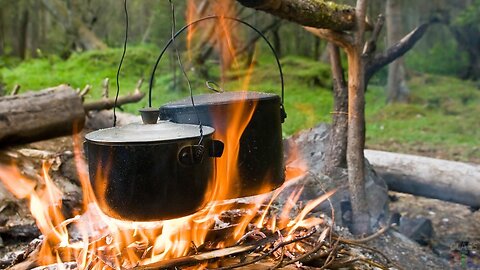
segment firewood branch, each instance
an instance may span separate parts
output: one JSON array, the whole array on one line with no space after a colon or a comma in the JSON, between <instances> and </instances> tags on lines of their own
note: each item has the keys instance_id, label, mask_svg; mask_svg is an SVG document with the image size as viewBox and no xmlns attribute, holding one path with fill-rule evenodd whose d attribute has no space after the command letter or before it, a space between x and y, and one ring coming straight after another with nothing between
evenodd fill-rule
<instances>
[{"instance_id":1,"label":"firewood branch","mask_svg":"<svg viewBox=\"0 0 480 270\"><path fill-rule=\"evenodd\" d=\"M103 98L103 99L96 101L86 103L85 102L83 106L86 112L96 110L102 110L111 109L116 106L115 105L115 99L113 98ZM144 80L140 80L137 84L137 86L134 92L134 93L119 97L116 103L117 108L118 107L125 104L138 102L139 101L145 96L145 94L139 90L143 81Z\"/></svg>"},{"instance_id":2,"label":"firewood branch","mask_svg":"<svg viewBox=\"0 0 480 270\"><path fill-rule=\"evenodd\" d=\"M368 82L371 77L379 70L402 56L412 48L423 36L429 27L434 21L425 23L416 28L404 37L397 43L389 48L384 53L378 54L371 60L367 63L366 74L366 81Z\"/></svg>"},{"instance_id":3,"label":"firewood branch","mask_svg":"<svg viewBox=\"0 0 480 270\"><path fill-rule=\"evenodd\" d=\"M298 23L305 26L328 29L339 31L353 30L355 27L355 9L349 5L337 4L330 1L320 0L236 0L241 4L245 6L266 12L279 17L285 19Z\"/></svg>"}]
</instances>

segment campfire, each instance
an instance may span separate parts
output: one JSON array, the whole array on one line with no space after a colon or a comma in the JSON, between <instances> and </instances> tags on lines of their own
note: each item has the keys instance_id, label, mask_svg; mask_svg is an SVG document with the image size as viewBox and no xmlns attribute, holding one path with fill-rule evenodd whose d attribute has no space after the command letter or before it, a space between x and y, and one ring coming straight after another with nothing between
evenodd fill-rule
<instances>
[{"instance_id":1,"label":"campfire","mask_svg":"<svg viewBox=\"0 0 480 270\"><path fill-rule=\"evenodd\" d=\"M34 242L38 253L31 252L35 265L47 266L51 269L157 269L185 267L189 269L228 269L255 264L268 268L281 268L313 261L317 264L344 266L361 263L378 266L383 264L369 258L355 257L348 245L361 245L361 241L346 239L335 233L331 219L322 214L310 215L311 211L320 204L325 202L336 190L330 191L304 205L297 203L304 188L295 184L302 175L306 173L305 168L291 167L287 166L287 180L284 185L272 192L253 197L223 201L212 201L203 209L189 216L168 220L153 222L137 222L121 221L107 216L100 210L91 187L86 168L86 164L80 149L81 137L74 137L75 159L83 190L83 212L71 218L65 218L62 212L62 193L49 175L51 162L44 161L39 186L36 179L30 179L22 174L16 165L4 166L0 167L0 180L15 196L29 200L30 210L43 236L42 240ZM288 199L281 201L282 195ZM222 184L222 179L217 183Z\"/></svg>"},{"instance_id":2,"label":"campfire","mask_svg":"<svg viewBox=\"0 0 480 270\"><path fill-rule=\"evenodd\" d=\"M199 268L212 267L210 260L245 252L256 252L265 258L270 257L275 258L281 262L280 258L290 256L290 260L312 252L312 247L319 245L327 247L327 237L332 241L331 229L332 223L322 217L309 217L308 213L331 195L335 191L330 191L301 208L296 204L302 189L296 190L282 206L274 201L281 194L288 182L273 192L241 200L222 201L215 198L230 197L235 190L230 190L229 179L235 179L236 169L229 166L218 166L226 169L217 172L215 186L209 187L209 204L203 209L191 215L175 219L152 222L133 222L116 220L106 215L100 210L88 176L87 167L81 149L81 138L77 136L74 140L75 158L83 193L83 213L67 220L62 213L62 194L49 175L50 163L45 160L42 171L41 186L37 186L36 181L23 175L15 165L0 167L0 178L5 186L17 197L29 200L30 210L44 237L37 260L39 265L74 263L78 269L104 269L109 267L115 269L152 269L177 266L195 265ZM227 139L224 160L234 159L238 156L239 138L243 131L233 127L222 137ZM242 117L236 117L239 121L234 127L246 127L250 119ZM214 260L213 265L219 266L233 264L220 260ZM309 239L310 243L303 243L304 239ZM241 115L247 115L240 109ZM105 177L101 173L97 177ZM268 191L272 187L264 187Z\"/></svg>"},{"instance_id":3,"label":"campfire","mask_svg":"<svg viewBox=\"0 0 480 270\"><path fill-rule=\"evenodd\" d=\"M76 134L73 139L74 159L82 189L82 209L72 217L65 216L62 210L62 192L51 175L52 160L44 160L40 179L34 179L23 174L17 164L0 165L0 179L7 189L18 198L28 200L30 210L42 235L42 239L32 242L33 246L24 259L30 260L28 267L37 266L41 269L201 269L229 269L254 266L271 269L278 268L298 267L307 263L324 268L335 268L359 265L369 265L384 269L392 263L380 253L361 244L365 240L348 240L337 232L333 222L334 212L319 214L316 208L321 204L328 204L328 200L337 190L330 190L305 204L299 200L305 188L296 182L310 172L297 158L290 156L287 160L296 160L295 164L287 163L284 171L280 121L284 119L283 98L260 93L238 92L223 109L203 122L215 127L215 133L205 128L198 143L187 149L185 162L197 165L205 161L204 153L195 161L196 151L210 148L209 140L222 142L222 153L214 154L215 162L214 181L209 181L197 210L186 215L182 212L170 214L167 218L155 220L148 200L143 200L136 207L147 214L128 220L128 215L117 214L123 209L130 206L129 194L116 194L117 208L107 211L110 201L107 197L112 169L127 170L124 165L116 167L115 160L102 161L99 153L92 150L91 144L93 136L87 135L89 166L83 152L83 138ZM235 50L229 28L230 22L220 17L219 37L216 43L222 55L224 65L236 65ZM251 125L272 101L276 110L272 122L278 118L278 126L270 140L261 137L262 124ZM272 167L250 169L246 172L242 166L249 168L262 161L261 152L270 152L274 155ZM174 117L159 121L154 117L152 123L139 124L139 129L160 125L163 120L171 120L179 125L196 124L200 121L194 117L191 123ZM196 117L204 104L209 113L209 97L192 108ZM163 107L163 111L169 118L181 102L172 107ZM250 65L243 87L247 89L254 65ZM368 249L371 255L366 258L355 249ZM246 173L251 180L244 186L237 184L245 178ZM188 31L188 44L190 48L193 31ZM23 269L24 265L14 265L12 269ZM266 144L273 147L257 151ZM242 156L246 150L252 159ZM143 179L133 179L130 174L129 181L139 181ZM168 202L162 202L164 207L169 208ZM190 8L189 18L195 12ZM123 127L114 127L114 133ZM258 138L265 139L255 145ZM160 209L163 214L170 209ZM173 198L181 195L169 194Z\"/></svg>"}]
</instances>

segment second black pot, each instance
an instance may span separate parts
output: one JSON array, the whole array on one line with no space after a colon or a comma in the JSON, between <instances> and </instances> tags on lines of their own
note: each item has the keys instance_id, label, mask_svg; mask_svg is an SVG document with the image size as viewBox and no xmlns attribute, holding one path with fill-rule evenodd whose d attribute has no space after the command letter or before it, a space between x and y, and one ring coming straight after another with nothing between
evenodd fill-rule
<instances>
[{"instance_id":1,"label":"second black pot","mask_svg":"<svg viewBox=\"0 0 480 270\"><path fill-rule=\"evenodd\" d=\"M229 187L233 192L226 199L256 195L270 191L283 184L285 177L285 169L283 159L282 126L284 115L280 97L274 94L254 92L227 92L221 93L200 95L194 96L196 110L202 123L215 128L214 138L222 140L226 144L230 143L217 136L226 133L230 125L229 116L235 113L235 108L240 102L247 108L252 108L253 112L250 121L241 135L238 159L234 165L239 169L238 178L233 180L233 186ZM160 119L179 123L198 124L197 115L191 103L190 97L180 101L168 103L160 108ZM227 150L230 145L226 145Z\"/></svg>"}]
</instances>

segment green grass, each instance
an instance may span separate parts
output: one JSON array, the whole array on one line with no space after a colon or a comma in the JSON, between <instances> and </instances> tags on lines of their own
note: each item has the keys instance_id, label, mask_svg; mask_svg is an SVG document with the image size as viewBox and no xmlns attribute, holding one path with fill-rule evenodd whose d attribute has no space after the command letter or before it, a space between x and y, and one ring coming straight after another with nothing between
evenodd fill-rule
<instances>
[{"instance_id":1,"label":"green grass","mask_svg":"<svg viewBox=\"0 0 480 270\"><path fill-rule=\"evenodd\" d=\"M373 87L367 95L367 145L379 148L387 148L394 150L412 152L423 152L428 155L461 160L480 161L480 121L478 115L480 115L480 92L474 83L460 80L455 78L429 75L423 75L408 81L411 89L411 101L407 104L399 104L387 105L383 103L384 93L382 88Z\"/></svg>"},{"instance_id":2,"label":"green grass","mask_svg":"<svg viewBox=\"0 0 480 270\"><path fill-rule=\"evenodd\" d=\"M450 77L423 75L411 79L408 84L411 90L411 101L407 104L386 105L384 87L370 86L366 96L367 140L368 147L394 151L420 153L447 158L480 162L480 123L478 116L480 112L480 92L474 83L463 81ZM0 70L8 90L16 84L20 84L23 92L29 89L40 89L68 82L73 88L82 88L88 83L94 87L87 99L91 100L100 98L103 78L110 78L110 96L114 95L116 70L121 53L121 49L109 49L101 52L90 52L75 54L65 61L55 57L49 57L26 61L16 65L12 64ZM332 101L330 71L327 65L303 58L290 56L282 59L285 78L285 106L288 116L283 128L285 136L316 125L320 122L331 122ZM256 61L248 86L243 82L248 70L241 62L239 68L226 74L229 80L223 82L225 90L241 90L245 88L256 91L280 93L280 85L277 67L272 58L263 53ZM152 46L129 47L120 77L121 95L133 90L138 79L142 77L147 80L141 90L146 91L151 70L159 48ZM162 61L157 73L153 96L154 106L188 96L187 86L183 77L178 73L179 83L176 90L172 89L173 79L168 56ZM206 79L220 82L220 71L216 62L212 60L205 65L209 67L209 78L203 78L192 70L188 71L195 93L203 93L207 91L204 85ZM124 106L125 111L136 113L137 109L146 105L146 98L141 103Z\"/></svg>"}]
</instances>

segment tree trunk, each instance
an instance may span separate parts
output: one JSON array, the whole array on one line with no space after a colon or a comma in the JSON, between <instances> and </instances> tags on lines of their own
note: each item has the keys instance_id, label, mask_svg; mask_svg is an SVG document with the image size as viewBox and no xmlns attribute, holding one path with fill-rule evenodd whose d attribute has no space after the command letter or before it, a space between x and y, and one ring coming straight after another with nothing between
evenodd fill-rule
<instances>
[{"instance_id":1,"label":"tree trunk","mask_svg":"<svg viewBox=\"0 0 480 270\"><path fill-rule=\"evenodd\" d=\"M280 58L282 54L281 44L281 40L279 30L280 32L280 26L276 27L272 30L273 41L273 44L274 48L277 53L277 54Z\"/></svg>"},{"instance_id":2,"label":"tree trunk","mask_svg":"<svg viewBox=\"0 0 480 270\"><path fill-rule=\"evenodd\" d=\"M323 170L326 175L331 175L338 167L343 168L347 167L346 153L347 149L348 116L348 91L344 76L344 71L342 66L339 47L331 43L329 43L328 47L330 51L330 61L333 78L334 106L332 128L330 133L329 144L326 153L325 162L325 166Z\"/></svg>"},{"instance_id":3,"label":"tree trunk","mask_svg":"<svg viewBox=\"0 0 480 270\"><path fill-rule=\"evenodd\" d=\"M41 3L37 1L33 2L33 7L35 11L32 14L30 22L29 32L28 37L29 35L28 44L28 49L30 57L36 57L37 55L37 51L39 48L39 39L41 23Z\"/></svg>"},{"instance_id":4,"label":"tree trunk","mask_svg":"<svg viewBox=\"0 0 480 270\"><path fill-rule=\"evenodd\" d=\"M65 27L66 32L70 35L73 40L71 41L78 47L82 49L87 50L97 49L99 50L107 48L106 44L97 37L94 32L91 31L82 20L81 14L78 12L71 12L63 1L57 0L42 0L42 3L46 8L52 15L52 17Z\"/></svg>"},{"instance_id":5,"label":"tree trunk","mask_svg":"<svg viewBox=\"0 0 480 270\"><path fill-rule=\"evenodd\" d=\"M27 46L28 27L29 23L29 13L28 9L24 9L21 14L20 24L20 28L18 34L18 41L17 54L21 59L25 59L26 56Z\"/></svg>"},{"instance_id":6,"label":"tree trunk","mask_svg":"<svg viewBox=\"0 0 480 270\"><path fill-rule=\"evenodd\" d=\"M359 235L368 233L371 231L369 211L365 187L365 160L364 156L365 136L365 62L362 56L362 51L364 46L365 23L367 0L358 0L356 8L357 31L354 34L354 40L352 45L346 48L348 60L348 124L347 147L347 160L349 188L352 206L352 214L353 222L352 233Z\"/></svg>"},{"instance_id":7,"label":"tree trunk","mask_svg":"<svg viewBox=\"0 0 480 270\"><path fill-rule=\"evenodd\" d=\"M71 88L65 85L55 87L38 92L34 92L13 96L8 96L0 98L0 144L19 143L35 141L48 138L65 135L72 134L74 129L74 125L83 126L85 118L85 113L80 96Z\"/></svg>"},{"instance_id":8,"label":"tree trunk","mask_svg":"<svg viewBox=\"0 0 480 270\"><path fill-rule=\"evenodd\" d=\"M409 94L409 90L406 83L405 74L405 66L402 58L400 58L389 65L388 74L388 87L387 103L406 102ZM386 7L387 36L388 46L391 46L398 42L402 37L402 25L401 2L400 0L387 0Z\"/></svg>"},{"instance_id":9,"label":"tree trunk","mask_svg":"<svg viewBox=\"0 0 480 270\"><path fill-rule=\"evenodd\" d=\"M466 25L468 26L451 26L450 29L456 40L460 48L461 48L468 53L468 67L465 73L461 74L462 78L476 80L480 79L480 31L474 26Z\"/></svg>"},{"instance_id":10,"label":"tree trunk","mask_svg":"<svg viewBox=\"0 0 480 270\"><path fill-rule=\"evenodd\" d=\"M365 187L364 157L363 153L365 142L365 118L364 114L365 104L364 92L365 88L364 81L364 67L362 63L361 51L362 47L358 44L352 48L347 49L348 63L348 124L347 147L347 159L349 187L352 205L353 219L353 225L352 232L355 234L364 234L370 232L370 219L368 211L368 206Z\"/></svg>"},{"instance_id":11,"label":"tree trunk","mask_svg":"<svg viewBox=\"0 0 480 270\"><path fill-rule=\"evenodd\" d=\"M4 24L5 26L4 19L4 9L0 9L0 56L2 56L4 55L5 39L5 33Z\"/></svg>"}]
</instances>

